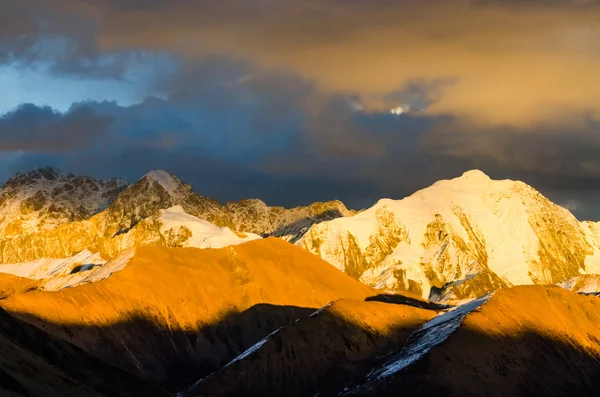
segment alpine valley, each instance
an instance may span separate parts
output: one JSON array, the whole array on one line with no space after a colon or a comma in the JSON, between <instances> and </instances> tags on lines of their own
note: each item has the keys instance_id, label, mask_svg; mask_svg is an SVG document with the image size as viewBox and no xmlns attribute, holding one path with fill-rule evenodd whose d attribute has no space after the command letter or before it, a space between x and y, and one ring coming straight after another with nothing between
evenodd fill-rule
<instances>
[{"instance_id":1,"label":"alpine valley","mask_svg":"<svg viewBox=\"0 0 600 397\"><path fill-rule=\"evenodd\" d=\"M493 180L479 170L468 171L454 179L440 181L403 199L382 199L369 209L350 210L341 201L319 202L296 208L273 207L256 198L223 204L195 192L192 187L164 170L151 171L131 185L122 179L103 180L66 174L49 167L15 175L0 189L0 395L5 396L384 396L442 396L599 395L600 383L600 223L581 221L522 181Z\"/></svg>"}]
</instances>

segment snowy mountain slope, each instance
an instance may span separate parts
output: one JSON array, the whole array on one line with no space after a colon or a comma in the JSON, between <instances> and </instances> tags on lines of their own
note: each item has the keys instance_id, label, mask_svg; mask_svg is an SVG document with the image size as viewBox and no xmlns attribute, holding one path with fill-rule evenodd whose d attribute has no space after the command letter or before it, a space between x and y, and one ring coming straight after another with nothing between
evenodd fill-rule
<instances>
[{"instance_id":1,"label":"snowy mountain slope","mask_svg":"<svg viewBox=\"0 0 600 397\"><path fill-rule=\"evenodd\" d=\"M226 227L219 227L205 220L200 219L186 213L181 206L176 206L165 210L161 210L159 218L162 225L161 230L161 234L165 236L182 236L181 245L185 247L210 248L220 248L231 245L235 245L252 240L261 239L259 235L248 233L239 232L235 233ZM184 236L189 236L187 239L183 240Z\"/></svg>"},{"instance_id":2,"label":"snowy mountain slope","mask_svg":"<svg viewBox=\"0 0 600 397\"><path fill-rule=\"evenodd\" d=\"M4 238L11 238L26 233L37 232L43 230L51 230L62 223L86 219L107 207L127 185L123 179L112 179L107 181L97 180L84 176L64 175L52 168L42 168L31 172L17 174L7 181L0 190L0 236Z\"/></svg>"},{"instance_id":3,"label":"snowy mountain slope","mask_svg":"<svg viewBox=\"0 0 600 397\"><path fill-rule=\"evenodd\" d=\"M314 225L297 243L355 278L378 288L413 292L428 298L432 290L436 293L454 283L460 298L481 296L495 289L521 284L554 284L576 275L596 269L592 259L600 244L592 245L583 228L574 216L565 209L551 202L534 189L522 182L509 180L495 181L480 171L472 170L453 180L443 180L402 200L382 199L374 206L356 215Z\"/></svg>"},{"instance_id":4,"label":"snowy mountain slope","mask_svg":"<svg viewBox=\"0 0 600 397\"><path fill-rule=\"evenodd\" d=\"M188 213L196 216L201 214L203 219L212 221L220 211L221 205L213 199L196 195L191 186L184 183L174 176L162 170L149 171L138 181L123 191L108 207L101 215L98 220L102 225L104 236L114 236L128 231L143 219L147 218L162 209L167 209L179 205Z\"/></svg>"},{"instance_id":5,"label":"snowy mountain slope","mask_svg":"<svg viewBox=\"0 0 600 397\"><path fill-rule=\"evenodd\" d=\"M4 227L8 230L19 231L9 235L0 233L0 263L15 263L28 262L42 258L65 258L87 249L100 253L107 259L113 258L123 250L139 244L145 245L178 246L180 239L185 237L176 231L186 229L177 227L170 221L173 231L163 235L166 230L161 230L160 211L178 206L188 215L205 220L220 227L228 227L232 233L241 235L276 235L292 241L300 237L312 224L342 216L353 214L341 202L315 203L309 206L290 209L279 207L269 207L261 200L246 200L228 203L224 206L210 198L197 195L190 186L167 172L158 170L149 172L134 184L124 189L121 182L112 181L120 192L112 201L98 204L98 209L107 207L94 215L92 210L83 212L72 222L63 213L50 228L32 227L16 229L0 221L0 230ZM28 180L51 179L53 184L64 185L60 180L67 178L54 171L48 172L35 171L19 178ZM21 191L28 183L7 184L14 187L12 206L19 206L19 197L26 197ZM38 218L38 212L27 215L28 225L40 224L44 218ZM201 243L191 241L188 245L197 246ZM47 201L46 205L53 206L53 202ZM77 180L88 181L82 176ZM98 193L98 198L107 195ZM215 246L221 246L226 243L219 243Z\"/></svg>"},{"instance_id":6,"label":"snowy mountain slope","mask_svg":"<svg viewBox=\"0 0 600 397\"><path fill-rule=\"evenodd\" d=\"M587 294L593 294L600 293L600 274L586 274L582 275L576 276L558 284L558 285L571 291Z\"/></svg>"},{"instance_id":7,"label":"snowy mountain slope","mask_svg":"<svg viewBox=\"0 0 600 397\"><path fill-rule=\"evenodd\" d=\"M594 248L594 253L586 258L586 269L588 273L600 274L600 222L593 222L585 221L581 223L581 227L585 234L587 240Z\"/></svg>"},{"instance_id":8,"label":"snowy mountain slope","mask_svg":"<svg viewBox=\"0 0 600 397\"><path fill-rule=\"evenodd\" d=\"M48 290L57 290L85 283L99 281L109 276L116 271L121 270L132 256L134 247L148 245L175 247L220 248L235 245L262 238L256 234L235 232L226 227L220 227L186 213L180 205L164 210L160 210L152 216L142 220L130 230L112 238L102 240L101 250L108 256L118 255L114 260L107 262L100 253L92 253L86 249L77 254L70 257L56 259L52 258L42 258L29 262L9 264L0 264L0 273L8 274L33 280L41 280L37 284L37 289Z\"/></svg>"},{"instance_id":9,"label":"snowy mountain slope","mask_svg":"<svg viewBox=\"0 0 600 397\"><path fill-rule=\"evenodd\" d=\"M305 318L318 308L339 297L346 297L361 301L376 294L372 289L340 272L319 258L298 247L276 238L268 238L219 249L136 247L131 258L125 257L126 267L117 263L127 252L122 253L117 260L100 267L93 277L106 277L101 282L86 282L75 287L49 291L36 290L14 294L0 301L0 306L20 318L78 346L93 356L152 382L180 390L217 369L275 330L300 318ZM98 273L111 264L116 264L105 273Z\"/></svg>"},{"instance_id":10,"label":"snowy mountain slope","mask_svg":"<svg viewBox=\"0 0 600 397\"><path fill-rule=\"evenodd\" d=\"M104 265L107 261L102 258L98 253L93 253L87 250L85 250L71 257L55 259L56 258L43 258L33 261L24 263L4 264L0 264L0 273L10 274L21 277L38 280L70 274L76 270L83 271L96 266Z\"/></svg>"},{"instance_id":11,"label":"snowy mountain slope","mask_svg":"<svg viewBox=\"0 0 600 397\"><path fill-rule=\"evenodd\" d=\"M340 299L326 305L309 316L287 325L262 340L214 373L198 381L187 390L180 393L177 397L208 396L301 396L330 395L330 391L337 391L343 384L354 381L358 375L373 367L373 360L380 356L385 356L404 344L410 333L435 316L437 311L401 304Z\"/></svg>"},{"instance_id":12,"label":"snowy mountain slope","mask_svg":"<svg viewBox=\"0 0 600 397\"><path fill-rule=\"evenodd\" d=\"M383 365L370 375L370 380L382 379L395 374L418 361L432 349L447 340L452 334L461 324L465 316L476 310L490 298L490 294L479 298L441 314L435 317L413 332L408 342L399 353L393 356Z\"/></svg>"},{"instance_id":13,"label":"snowy mountain slope","mask_svg":"<svg viewBox=\"0 0 600 397\"><path fill-rule=\"evenodd\" d=\"M117 258L107 262L98 253L94 254L86 250L78 254L68 258L55 259L45 258L26 263L8 264L0 265L0 273L17 276L13 281L18 285L13 289L15 293L36 290L55 291L83 284L100 281L105 279L126 266L135 253L134 248L121 252Z\"/></svg>"},{"instance_id":14,"label":"snowy mountain slope","mask_svg":"<svg viewBox=\"0 0 600 397\"><path fill-rule=\"evenodd\" d=\"M519 286L498 291L477 309L465 315L444 343L435 345L415 362L383 377L372 374L342 395L365 396L397 396L399 391L408 390L412 396L520 396L540 395L547 396L597 395L600 382L597 375L600 370L600 302L597 298L571 292L555 286ZM410 353L412 345L425 335L417 331L402 349L405 353ZM443 333L444 324L437 324L434 328ZM376 375L387 367L377 367ZM397 358L408 359L408 354Z\"/></svg>"},{"instance_id":15,"label":"snowy mountain slope","mask_svg":"<svg viewBox=\"0 0 600 397\"><path fill-rule=\"evenodd\" d=\"M173 175L161 170L155 170L148 173L137 182L121 193L106 211L106 234L123 232L133 227L136 223L162 209L166 209L180 205L186 213L220 226L225 226L235 231L266 235L273 235L291 239L307 230L313 223L353 214L340 202L314 203L309 206L286 209L282 207L270 207L260 200L252 199L230 202L223 206L217 201L207 197L197 195L190 186Z\"/></svg>"}]
</instances>

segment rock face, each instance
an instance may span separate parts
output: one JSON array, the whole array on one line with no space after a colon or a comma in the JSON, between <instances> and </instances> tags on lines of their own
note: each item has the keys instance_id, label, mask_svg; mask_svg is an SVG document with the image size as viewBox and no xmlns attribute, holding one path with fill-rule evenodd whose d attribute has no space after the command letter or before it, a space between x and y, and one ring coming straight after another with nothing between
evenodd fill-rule
<instances>
[{"instance_id":1,"label":"rock face","mask_svg":"<svg viewBox=\"0 0 600 397\"><path fill-rule=\"evenodd\" d=\"M42 231L49 231L64 223L83 220L106 208L127 185L123 179L113 179L106 181L102 181L87 177L60 174L57 170L50 168L43 168L27 173L19 173L7 181L0 191L0 235L5 239L15 238L21 235Z\"/></svg>"},{"instance_id":2,"label":"rock face","mask_svg":"<svg viewBox=\"0 0 600 397\"><path fill-rule=\"evenodd\" d=\"M352 214L342 203L336 201L289 209L268 206L260 200L248 200L222 205L215 200L197 195L191 187L165 171L151 171L134 184L126 188L122 180L113 180L104 182L85 177L64 176L51 169L44 169L25 174L19 174L9 181L0 192L0 214L4 220L0 225L0 263L21 263L43 258L66 258L87 249L101 254L105 259L115 258L124 249L140 245L179 246L194 245L185 241L194 237L184 228L164 228L164 211L176 207L187 214L239 233L240 238L272 235L295 241L314 223Z\"/></svg>"},{"instance_id":3,"label":"rock face","mask_svg":"<svg viewBox=\"0 0 600 397\"><path fill-rule=\"evenodd\" d=\"M15 316L76 345L88 353L144 379L157 382L172 390L180 390L225 364L274 330L299 318L304 318L331 301L343 297L361 300L377 294L372 289L342 273L317 257L291 244L276 238L268 238L219 249L140 247L126 264L103 280L56 291L32 291L14 294L0 301L0 305ZM15 289L13 279L7 285Z\"/></svg>"},{"instance_id":4,"label":"rock face","mask_svg":"<svg viewBox=\"0 0 600 397\"><path fill-rule=\"evenodd\" d=\"M437 299L460 299L478 297L496 289L523 284L554 284L583 273L597 271L600 255L600 238L592 239L599 227L582 224L567 210L551 202L533 188L521 182L508 180L496 181L476 170L467 172L459 178L441 181L402 200L382 199L374 206L354 216L336 219L315 225L298 241L298 245L316 254L353 277L377 288L410 292Z\"/></svg>"}]
</instances>

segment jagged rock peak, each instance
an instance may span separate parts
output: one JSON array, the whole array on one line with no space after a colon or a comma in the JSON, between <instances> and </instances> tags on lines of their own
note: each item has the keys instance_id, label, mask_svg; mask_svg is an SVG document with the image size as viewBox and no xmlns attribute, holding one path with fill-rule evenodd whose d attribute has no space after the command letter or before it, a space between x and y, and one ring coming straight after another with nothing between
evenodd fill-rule
<instances>
[{"instance_id":1,"label":"jagged rock peak","mask_svg":"<svg viewBox=\"0 0 600 397\"><path fill-rule=\"evenodd\" d=\"M126 186L126 181L116 178L106 181L84 176L76 176L72 174L63 174L57 168L46 167L27 172L18 173L6 182L0 192L0 238L52 229L63 223L87 219L107 207Z\"/></svg>"},{"instance_id":2,"label":"jagged rock peak","mask_svg":"<svg viewBox=\"0 0 600 397\"><path fill-rule=\"evenodd\" d=\"M18 172L8 179L2 187L2 190L20 190L26 188L45 186L57 186L61 184L68 184L85 187L90 186L95 190L92 184L98 187L105 186L112 188L110 189L122 190L127 187L128 183L124 178L115 177L105 180L100 180L87 176L75 175L72 173L63 173L57 168L48 166L35 169L30 171L22 172Z\"/></svg>"},{"instance_id":3,"label":"jagged rock peak","mask_svg":"<svg viewBox=\"0 0 600 397\"><path fill-rule=\"evenodd\" d=\"M57 168L51 167L43 167L25 172L19 172L14 175L6 182L4 186L27 184L43 179L44 180L55 180L59 178L62 174Z\"/></svg>"},{"instance_id":4,"label":"jagged rock peak","mask_svg":"<svg viewBox=\"0 0 600 397\"><path fill-rule=\"evenodd\" d=\"M182 181L174 175L164 170L152 170L140 178L133 186L139 187L140 185L145 186L153 186L158 185L171 196L176 196L185 193L189 193L192 191L192 187Z\"/></svg>"}]
</instances>

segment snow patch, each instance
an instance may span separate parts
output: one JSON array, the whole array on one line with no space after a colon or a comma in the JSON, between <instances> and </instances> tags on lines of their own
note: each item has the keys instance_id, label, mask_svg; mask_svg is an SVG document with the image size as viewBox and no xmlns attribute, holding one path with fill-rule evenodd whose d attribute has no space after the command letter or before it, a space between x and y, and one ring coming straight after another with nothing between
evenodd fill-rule
<instances>
[{"instance_id":1,"label":"snow patch","mask_svg":"<svg viewBox=\"0 0 600 397\"><path fill-rule=\"evenodd\" d=\"M414 363L426 354L433 348L448 339L453 332L459 327L466 315L472 312L490 299L491 293L481 298L476 299L464 305L455 308L437 316L412 333L406 346L389 362L380 369L372 374L370 378L372 380L381 379L394 374Z\"/></svg>"},{"instance_id":2,"label":"snow patch","mask_svg":"<svg viewBox=\"0 0 600 397\"><path fill-rule=\"evenodd\" d=\"M178 188L179 184L173 176L167 172L163 170L153 170L144 175L143 179L159 183L166 191L172 195L175 195Z\"/></svg>"},{"instance_id":3,"label":"snow patch","mask_svg":"<svg viewBox=\"0 0 600 397\"><path fill-rule=\"evenodd\" d=\"M161 233L165 236L171 229L175 230L182 226L188 229L192 235L183 244L188 247L205 248L220 248L232 245L237 245L249 241L260 239L262 237L251 233L244 233L245 237L241 237L226 227L219 227L209 222L186 213L184 209L178 205L161 211L160 220L162 224Z\"/></svg>"},{"instance_id":4,"label":"snow patch","mask_svg":"<svg viewBox=\"0 0 600 397\"><path fill-rule=\"evenodd\" d=\"M594 294L600 292L600 275L592 274L594 275L583 275L574 277L567 280L557 285L561 287L571 291L580 293L589 294Z\"/></svg>"},{"instance_id":5,"label":"snow patch","mask_svg":"<svg viewBox=\"0 0 600 397\"><path fill-rule=\"evenodd\" d=\"M331 301L331 302L309 315L309 318L315 317L317 316L326 309L331 306L332 306L335 301Z\"/></svg>"},{"instance_id":6,"label":"snow patch","mask_svg":"<svg viewBox=\"0 0 600 397\"><path fill-rule=\"evenodd\" d=\"M283 328L279 328L274 331L249 348L231 361L226 365L225 364L224 368L253 354L257 351L275 335Z\"/></svg>"},{"instance_id":7,"label":"snow patch","mask_svg":"<svg viewBox=\"0 0 600 397\"><path fill-rule=\"evenodd\" d=\"M0 272L39 281L37 288L41 290L50 291L57 291L65 288L69 288L84 284L103 280L125 267L133 256L135 251L134 249L129 249L121 253L118 257L111 261L107 261L101 258L100 254L93 254L86 250L72 257L59 259L40 259L32 262L0 265Z\"/></svg>"},{"instance_id":8,"label":"snow patch","mask_svg":"<svg viewBox=\"0 0 600 397\"><path fill-rule=\"evenodd\" d=\"M0 273L3 273L36 280L40 280L69 274L75 270L80 271L97 266L104 265L107 261L103 259L99 253L93 253L88 250L85 250L73 256L66 258L42 258L34 261L21 263L5 264L0 264ZM82 267L77 269L80 265Z\"/></svg>"},{"instance_id":9,"label":"snow patch","mask_svg":"<svg viewBox=\"0 0 600 397\"><path fill-rule=\"evenodd\" d=\"M231 365L236 362L246 358L256 352L275 335L283 328L279 328L274 331L259 341L239 355L233 359L227 364L220 369L222 369L227 367ZM192 392L195 388L204 382L209 378L219 371L219 369L211 374L201 379L196 382L184 392L181 392L176 395L178 397L183 397L187 395Z\"/></svg>"},{"instance_id":10,"label":"snow patch","mask_svg":"<svg viewBox=\"0 0 600 397\"><path fill-rule=\"evenodd\" d=\"M47 279L39 285L39 289L47 291L57 291L62 289L75 287L79 285L100 281L109 277L114 273L125 268L125 267L133 256L135 251L133 248L128 250L124 251L115 259L104 264L90 267L85 270L81 270L77 272Z\"/></svg>"}]
</instances>

